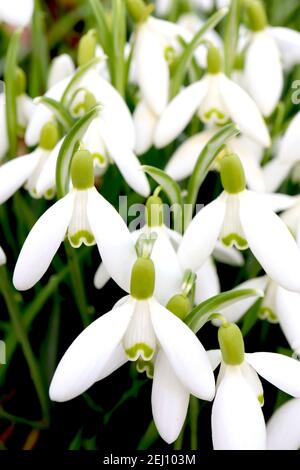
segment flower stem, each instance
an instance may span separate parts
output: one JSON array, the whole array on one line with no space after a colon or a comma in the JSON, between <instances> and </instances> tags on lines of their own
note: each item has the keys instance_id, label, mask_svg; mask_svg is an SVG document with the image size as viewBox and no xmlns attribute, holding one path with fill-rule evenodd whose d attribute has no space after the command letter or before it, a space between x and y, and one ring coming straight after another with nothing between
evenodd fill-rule
<instances>
[{"instance_id":1,"label":"flower stem","mask_svg":"<svg viewBox=\"0 0 300 470\"><path fill-rule=\"evenodd\" d=\"M43 415L43 419L47 422L49 419L49 414L48 399L37 362L32 350L22 319L22 316L17 303L15 300L15 293L9 280L7 270L5 266L0 267L0 289L5 300L6 305L16 336L17 337L28 365L35 388L39 399Z\"/></svg>"},{"instance_id":2,"label":"flower stem","mask_svg":"<svg viewBox=\"0 0 300 470\"><path fill-rule=\"evenodd\" d=\"M197 450L198 446L198 418L200 409L199 405L199 401L195 396L191 396L190 398L189 415L189 421L191 433L190 440L191 450Z\"/></svg>"}]
</instances>

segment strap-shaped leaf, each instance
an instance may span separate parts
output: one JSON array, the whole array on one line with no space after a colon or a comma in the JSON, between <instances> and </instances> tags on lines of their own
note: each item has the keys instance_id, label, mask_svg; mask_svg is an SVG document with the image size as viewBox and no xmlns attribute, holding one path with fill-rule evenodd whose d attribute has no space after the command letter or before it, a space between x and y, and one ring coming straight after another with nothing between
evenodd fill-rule
<instances>
[{"instance_id":1,"label":"strap-shaped leaf","mask_svg":"<svg viewBox=\"0 0 300 470\"><path fill-rule=\"evenodd\" d=\"M224 47L225 69L225 73L230 77L233 68L236 56L236 51L238 39L239 28L239 24L241 9L241 0L232 0L231 3L229 13L226 19L226 23L224 41Z\"/></svg>"},{"instance_id":2,"label":"strap-shaped leaf","mask_svg":"<svg viewBox=\"0 0 300 470\"><path fill-rule=\"evenodd\" d=\"M80 67L79 66L66 88L61 99L61 102L63 106L68 107L69 103L69 101L74 91L74 89L76 85L88 71L96 65L100 60L100 58L95 58Z\"/></svg>"},{"instance_id":3,"label":"strap-shaped leaf","mask_svg":"<svg viewBox=\"0 0 300 470\"><path fill-rule=\"evenodd\" d=\"M195 35L190 43L187 45L178 61L171 83L170 92L170 99L177 95L184 81L185 76L189 65L194 53L198 46L205 33L216 26L224 17L228 12L228 8L222 8L208 19Z\"/></svg>"},{"instance_id":4,"label":"strap-shaped leaf","mask_svg":"<svg viewBox=\"0 0 300 470\"><path fill-rule=\"evenodd\" d=\"M74 124L74 120L64 106L59 102L51 98L44 96L42 97L37 99L38 102L43 104L49 108L53 113L58 122L60 122L66 131L68 131Z\"/></svg>"},{"instance_id":5,"label":"strap-shaped leaf","mask_svg":"<svg viewBox=\"0 0 300 470\"><path fill-rule=\"evenodd\" d=\"M69 132L65 138L60 150L58 157L56 171L56 178L57 192L59 199L67 194L69 188L70 174L70 169L71 163L75 148L78 143L88 128L93 119L95 119L101 108L100 106L95 106L97 107L92 108L89 112L76 122Z\"/></svg>"},{"instance_id":6,"label":"strap-shaped leaf","mask_svg":"<svg viewBox=\"0 0 300 470\"><path fill-rule=\"evenodd\" d=\"M89 0L89 2L95 18L97 26L97 30L99 37L100 42L102 47L106 54L110 55L111 43L111 35L106 17L104 6L103 6L101 1L97 0Z\"/></svg>"},{"instance_id":7,"label":"strap-shaped leaf","mask_svg":"<svg viewBox=\"0 0 300 470\"><path fill-rule=\"evenodd\" d=\"M126 42L126 9L124 0L112 0L112 28L113 50L113 67L114 71L113 84L118 91L123 97L125 94L125 80L126 76L125 63L125 57L124 50Z\"/></svg>"},{"instance_id":8,"label":"strap-shaped leaf","mask_svg":"<svg viewBox=\"0 0 300 470\"><path fill-rule=\"evenodd\" d=\"M208 320L211 314L217 313L222 309L231 305L239 301L246 299L250 297L263 297L264 295L262 291L258 289L243 289L239 290L233 290L222 293L211 298L203 302L193 309L190 313L185 320L186 324L191 328L193 332L197 333Z\"/></svg>"}]
</instances>

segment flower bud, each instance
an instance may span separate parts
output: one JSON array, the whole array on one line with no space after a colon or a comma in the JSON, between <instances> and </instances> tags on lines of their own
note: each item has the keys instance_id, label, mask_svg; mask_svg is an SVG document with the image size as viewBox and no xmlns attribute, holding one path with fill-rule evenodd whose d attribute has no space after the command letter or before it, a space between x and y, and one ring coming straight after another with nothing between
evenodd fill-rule
<instances>
[{"instance_id":1,"label":"flower bud","mask_svg":"<svg viewBox=\"0 0 300 470\"><path fill-rule=\"evenodd\" d=\"M138 300L145 300L151 298L153 294L155 286L155 270L153 262L150 258L138 258L135 263L132 269L131 277L130 292L131 296Z\"/></svg>"},{"instance_id":2,"label":"flower bud","mask_svg":"<svg viewBox=\"0 0 300 470\"><path fill-rule=\"evenodd\" d=\"M221 72L222 68L222 60L220 50L212 44L208 46L207 55L207 69L208 73L213 74L217 74Z\"/></svg>"},{"instance_id":3,"label":"flower bud","mask_svg":"<svg viewBox=\"0 0 300 470\"><path fill-rule=\"evenodd\" d=\"M71 176L73 185L75 189L81 190L85 190L90 188L94 186L94 171L93 158L90 152L86 150L79 150L74 154L71 165Z\"/></svg>"},{"instance_id":4,"label":"flower bud","mask_svg":"<svg viewBox=\"0 0 300 470\"><path fill-rule=\"evenodd\" d=\"M231 194L236 194L241 192L245 190L246 186L245 174L243 167L239 158L236 154L232 154L226 156L222 158L220 166L220 171L222 184L225 191Z\"/></svg>"},{"instance_id":5,"label":"flower bud","mask_svg":"<svg viewBox=\"0 0 300 470\"><path fill-rule=\"evenodd\" d=\"M169 300L166 306L166 308L179 318L183 321L191 310L191 303L188 297L185 296L181 294L176 294Z\"/></svg>"},{"instance_id":6,"label":"flower bud","mask_svg":"<svg viewBox=\"0 0 300 470\"><path fill-rule=\"evenodd\" d=\"M51 150L55 147L58 142L59 138L59 132L57 124L53 121L50 121L43 126L40 134L39 145L42 149L50 151Z\"/></svg>"},{"instance_id":7,"label":"flower bud","mask_svg":"<svg viewBox=\"0 0 300 470\"><path fill-rule=\"evenodd\" d=\"M218 331L218 339L224 363L228 365L239 365L243 363L244 359L244 343L242 334L238 326L232 323L228 323L221 326Z\"/></svg>"}]
</instances>

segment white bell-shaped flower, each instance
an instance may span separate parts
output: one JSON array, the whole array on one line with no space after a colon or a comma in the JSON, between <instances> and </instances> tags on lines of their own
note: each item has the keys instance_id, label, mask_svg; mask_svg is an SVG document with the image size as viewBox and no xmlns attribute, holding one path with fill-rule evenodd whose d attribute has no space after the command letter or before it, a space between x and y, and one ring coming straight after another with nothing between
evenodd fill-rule
<instances>
[{"instance_id":1,"label":"white bell-shaped flower","mask_svg":"<svg viewBox=\"0 0 300 470\"><path fill-rule=\"evenodd\" d=\"M0 3L0 22L2 21L11 25L15 27L24 27L29 25L33 13L34 5L34 0L11 0L7 2L3 0Z\"/></svg>"}]
</instances>

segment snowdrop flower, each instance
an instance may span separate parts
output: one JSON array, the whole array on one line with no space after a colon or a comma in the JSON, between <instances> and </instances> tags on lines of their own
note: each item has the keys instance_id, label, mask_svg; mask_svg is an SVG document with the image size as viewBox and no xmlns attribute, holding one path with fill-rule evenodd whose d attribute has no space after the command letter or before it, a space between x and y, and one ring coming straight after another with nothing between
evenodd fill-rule
<instances>
[{"instance_id":1,"label":"snowdrop flower","mask_svg":"<svg viewBox=\"0 0 300 470\"><path fill-rule=\"evenodd\" d=\"M299 136L300 116L300 112L298 112L291 121L284 135L279 144L278 154L264 167L264 178L266 182L267 191L276 191L288 176L293 168L300 162L300 146L299 148L300 141Z\"/></svg>"},{"instance_id":2,"label":"snowdrop flower","mask_svg":"<svg viewBox=\"0 0 300 470\"><path fill-rule=\"evenodd\" d=\"M225 322L218 331L218 336L221 352L219 359L221 366L218 379L216 396L214 402L212 412L212 433L214 450L264 450L266 446L266 428L261 406L263 402L263 389L258 375L290 395L296 397L300 397L300 362L280 354L265 352L245 354L243 338L239 329L236 325ZM218 357L214 357L214 364L218 365ZM218 352L214 352L214 356L218 356Z\"/></svg>"},{"instance_id":3,"label":"snowdrop flower","mask_svg":"<svg viewBox=\"0 0 300 470\"><path fill-rule=\"evenodd\" d=\"M34 0L10 0L9 2L2 0L0 6L0 22L2 21L16 27L25 27L30 23L33 12L34 6Z\"/></svg>"},{"instance_id":4,"label":"snowdrop flower","mask_svg":"<svg viewBox=\"0 0 300 470\"><path fill-rule=\"evenodd\" d=\"M166 167L165 171L176 181L180 181L190 176L192 173L200 154L208 142L214 135L215 130L208 129L194 135L186 140L178 148L171 157ZM247 184L250 189L258 192L262 192L266 191L263 172L260 165L263 155L263 151L262 147L252 140L244 136L242 136L231 140L227 145L228 152L239 154L245 173Z\"/></svg>"},{"instance_id":5,"label":"snowdrop flower","mask_svg":"<svg viewBox=\"0 0 300 470\"><path fill-rule=\"evenodd\" d=\"M205 400L212 400L214 395L214 378L208 357L203 347L196 337L180 318L158 303L153 296L155 280L155 271L152 259L145 257L139 257L132 268L130 295L111 311L98 319L82 332L69 348L58 365L50 386L50 399L61 402L72 399L85 391L96 382L111 374L115 370L128 361L138 361L137 366L139 367L149 364L156 354L152 395L152 406L155 423L162 437L168 442L175 440L184 422L190 393Z\"/></svg>"},{"instance_id":6,"label":"snowdrop flower","mask_svg":"<svg viewBox=\"0 0 300 470\"><path fill-rule=\"evenodd\" d=\"M49 70L47 84L47 88L50 89L58 83L64 79L73 75L75 71L75 66L73 60L69 54L61 54L53 59Z\"/></svg>"},{"instance_id":7,"label":"snowdrop flower","mask_svg":"<svg viewBox=\"0 0 300 470\"><path fill-rule=\"evenodd\" d=\"M221 56L219 50L211 45L208 49L207 64L208 62L208 73L199 81L185 88L172 100L163 113L156 128L155 137L155 145L159 148L166 146L176 138L185 128L191 119L193 115L197 112L199 118L205 123L225 124L231 118L240 128L241 132L264 147L270 147L270 137L266 126L258 108L255 103L245 91L232 81L225 76L221 69Z\"/></svg>"},{"instance_id":8,"label":"snowdrop flower","mask_svg":"<svg viewBox=\"0 0 300 470\"><path fill-rule=\"evenodd\" d=\"M3 251L2 247L0 247L0 266L1 266L5 265L7 260L4 250Z\"/></svg>"},{"instance_id":9,"label":"snowdrop flower","mask_svg":"<svg viewBox=\"0 0 300 470\"><path fill-rule=\"evenodd\" d=\"M16 88L17 92L17 97L16 101L17 109L17 122L19 127L19 131L23 134L34 108L33 100L25 93L26 87L26 77L22 69L17 68L16 75L16 80L17 84ZM9 145L8 144L7 128L6 117L6 107L5 92L0 93L0 161L4 157L8 150Z\"/></svg>"},{"instance_id":10,"label":"snowdrop flower","mask_svg":"<svg viewBox=\"0 0 300 470\"><path fill-rule=\"evenodd\" d=\"M279 407L271 417L267 424L267 450L298 450L300 447L300 398L296 398L291 400L290 400Z\"/></svg>"},{"instance_id":11,"label":"snowdrop flower","mask_svg":"<svg viewBox=\"0 0 300 470\"><path fill-rule=\"evenodd\" d=\"M245 176L239 158L235 155L223 157L221 164L221 176L224 192L214 201L204 208L196 215L186 231L178 251L178 255L183 268L196 271L203 264L214 249L216 241L220 239L227 246L234 246L243 250L249 247L270 278L286 289L300 292L300 252L293 237L285 225L274 212L264 196L245 189Z\"/></svg>"},{"instance_id":12,"label":"snowdrop flower","mask_svg":"<svg viewBox=\"0 0 300 470\"><path fill-rule=\"evenodd\" d=\"M133 257L131 250L133 251L130 235L126 225L121 217L113 207L99 194L94 186L93 159L88 151L77 151L72 159L71 172L73 188L65 197L61 199L46 211L33 227L24 243L15 268L13 280L15 287L19 290L29 289L37 283L47 270L54 256L67 233L70 244L76 249L83 243L88 246L97 244L104 262L111 275L121 287L125 284L127 286L126 272L120 271L120 266L127 265Z\"/></svg>"},{"instance_id":13,"label":"snowdrop flower","mask_svg":"<svg viewBox=\"0 0 300 470\"><path fill-rule=\"evenodd\" d=\"M19 189L24 185L31 195L32 197L37 198L43 196L48 199L51 199L55 193L55 184L49 186L45 192L41 194L38 193L37 188L38 182L44 167L52 151L57 148L59 133L57 125L53 122L49 122L42 128L39 146L31 153L21 157L17 157L3 164L0 168L0 183L1 187L0 192L0 203L4 203L6 201Z\"/></svg>"}]
</instances>

